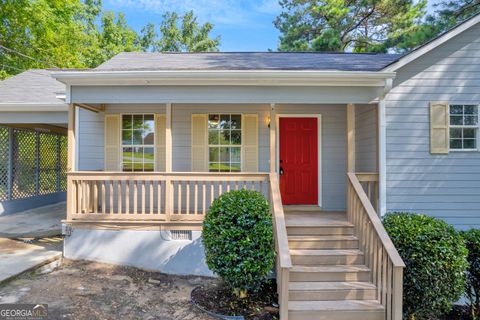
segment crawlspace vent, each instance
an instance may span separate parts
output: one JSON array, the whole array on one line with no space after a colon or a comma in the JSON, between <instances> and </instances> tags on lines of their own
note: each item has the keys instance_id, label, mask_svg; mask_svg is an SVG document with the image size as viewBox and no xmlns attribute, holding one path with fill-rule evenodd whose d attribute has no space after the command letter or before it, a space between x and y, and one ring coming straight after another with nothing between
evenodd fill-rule
<instances>
[{"instance_id":1,"label":"crawlspace vent","mask_svg":"<svg viewBox=\"0 0 480 320\"><path fill-rule=\"evenodd\" d=\"M174 240L192 240L192 231L190 230L172 230L171 233L171 239Z\"/></svg>"}]
</instances>

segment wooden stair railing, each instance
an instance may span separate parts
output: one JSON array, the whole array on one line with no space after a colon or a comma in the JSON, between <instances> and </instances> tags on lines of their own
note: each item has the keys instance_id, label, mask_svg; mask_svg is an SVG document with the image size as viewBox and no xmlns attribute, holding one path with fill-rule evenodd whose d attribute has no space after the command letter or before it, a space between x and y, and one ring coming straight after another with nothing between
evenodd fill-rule
<instances>
[{"instance_id":1,"label":"wooden stair railing","mask_svg":"<svg viewBox=\"0 0 480 320\"><path fill-rule=\"evenodd\" d=\"M362 186L367 196L371 202L373 207L378 214L379 210L379 174L376 172L356 172L355 174L357 178Z\"/></svg>"},{"instance_id":2,"label":"wooden stair railing","mask_svg":"<svg viewBox=\"0 0 480 320\"><path fill-rule=\"evenodd\" d=\"M387 233L378 215L355 173L348 173L348 184L347 189L348 193L347 212L348 219L354 226L356 234L359 239L360 248L364 253L366 266L371 269L372 281L377 286L377 299L384 306L386 313L386 320L402 320L403 284L403 271L405 265Z\"/></svg>"},{"instance_id":3,"label":"wooden stair railing","mask_svg":"<svg viewBox=\"0 0 480 320\"><path fill-rule=\"evenodd\" d=\"M281 198L278 178L276 173L270 173L270 208L273 220L274 227L275 247L277 255L276 262L277 290L279 299L280 317L281 320L288 320L289 282L289 275L292 264L290 253L285 218Z\"/></svg>"}]
</instances>

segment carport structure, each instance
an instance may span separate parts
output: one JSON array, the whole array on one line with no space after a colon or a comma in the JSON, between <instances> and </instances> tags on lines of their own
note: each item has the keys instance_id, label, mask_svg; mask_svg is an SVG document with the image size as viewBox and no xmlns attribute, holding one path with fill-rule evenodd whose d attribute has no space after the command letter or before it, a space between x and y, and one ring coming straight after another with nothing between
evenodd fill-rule
<instances>
[{"instance_id":1,"label":"carport structure","mask_svg":"<svg viewBox=\"0 0 480 320\"><path fill-rule=\"evenodd\" d=\"M49 70L30 70L0 82L0 216L66 200L65 199L67 162L67 106L64 102L65 86L52 78Z\"/></svg>"}]
</instances>

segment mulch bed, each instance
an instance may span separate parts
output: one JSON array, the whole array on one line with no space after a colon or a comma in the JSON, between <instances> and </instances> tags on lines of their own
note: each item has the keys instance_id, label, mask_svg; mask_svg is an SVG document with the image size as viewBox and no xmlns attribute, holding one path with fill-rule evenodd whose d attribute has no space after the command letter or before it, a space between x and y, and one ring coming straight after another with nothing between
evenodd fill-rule
<instances>
[{"instance_id":1,"label":"mulch bed","mask_svg":"<svg viewBox=\"0 0 480 320\"><path fill-rule=\"evenodd\" d=\"M204 309L214 313L229 316L243 316L247 319L256 320L266 320L279 319L278 308L278 299L276 291L276 281L270 280L264 284L259 292L255 293L249 293L247 298L241 299L235 296L231 290L221 283L198 287L192 293L192 301Z\"/></svg>"}]
</instances>

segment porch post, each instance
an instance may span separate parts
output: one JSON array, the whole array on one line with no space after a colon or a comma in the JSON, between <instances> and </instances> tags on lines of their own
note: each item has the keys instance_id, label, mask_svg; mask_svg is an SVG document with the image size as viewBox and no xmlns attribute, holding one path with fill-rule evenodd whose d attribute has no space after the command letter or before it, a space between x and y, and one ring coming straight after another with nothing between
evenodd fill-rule
<instances>
[{"instance_id":1,"label":"porch post","mask_svg":"<svg viewBox=\"0 0 480 320\"><path fill-rule=\"evenodd\" d=\"M69 104L68 109L68 132L67 137L68 141L67 146L67 173L74 172L76 167L76 132L75 133L76 125L76 108L74 104ZM73 190L73 183L71 180L69 175L67 175L67 203L66 207L67 215L67 220L70 220L74 211L74 203L73 199L74 195Z\"/></svg>"},{"instance_id":2,"label":"porch post","mask_svg":"<svg viewBox=\"0 0 480 320\"><path fill-rule=\"evenodd\" d=\"M378 146L379 178L379 214L383 216L386 212L386 127L385 106L385 102L384 98L380 98L378 105L378 133L379 131L378 140Z\"/></svg>"},{"instance_id":3,"label":"porch post","mask_svg":"<svg viewBox=\"0 0 480 320\"><path fill-rule=\"evenodd\" d=\"M347 107L347 151L348 155L347 166L347 172L355 172L355 160L356 162L355 155L355 104L348 104Z\"/></svg>"},{"instance_id":4,"label":"porch post","mask_svg":"<svg viewBox=\"0 0 480 320\"><path fill-rule=\"evenodd\" d=\"M171 128L172 122L172 104L167 102L166 107L166 120L165 145L166 151L165 150L166 157L165 166L165 170L168 174L172 172L172 132ZM173 205L174 201L173 194L173 183L170 177L167 176L165 183L165 207L166 221L170 221L171 214L173 214Z\"/></svg>"},{"instance_id":5,"label":"porch post","mask_svg":"<svg viewBox=\"0 0 480 320\"><path fill-rule=\"evenodd\" d=\"M269 122L270 130L270 172L275 174L276 170L276 166L277 162L276 155L276 115L275 104L273 103L269 106L271 106L270 111L270 124Z\"/></svg>"},{"instance_id":6,"label":"porch post","mask_svg":"<svg viewBox=\"0 0 480 320\"><path fill-rule=\"evenodd\" d=\"M75 126L76 122L76 108L74 104L70 104L68 108L68 149L67 170L68 172L75 171L76 163L75 164L76 156L76 134L75 130L76 130Z\"/></svg>"},{"instance_id":7,"label":"porch post","mask_svg":"<svg viewBox=\"0 0 480 320\"><path fill-rule=\"evenodd\" d=\"M172 132L171 128L172 122L172 104L167 102L166 107L166 139L165 143L166 149L165 155L166 154L165 168L166 172L172 172Z\"/></svg>"}]
</instances>

